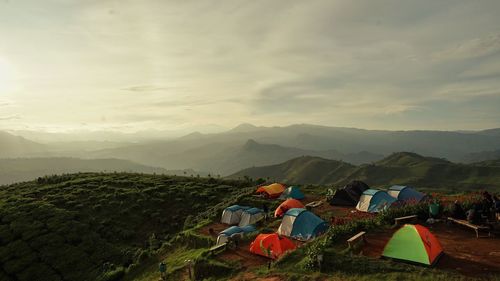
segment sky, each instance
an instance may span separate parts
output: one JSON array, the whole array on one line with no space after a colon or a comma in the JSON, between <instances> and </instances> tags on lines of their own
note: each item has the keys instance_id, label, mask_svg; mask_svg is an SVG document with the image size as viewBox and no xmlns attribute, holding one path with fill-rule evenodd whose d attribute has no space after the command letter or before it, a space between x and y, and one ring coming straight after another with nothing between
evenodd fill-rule
<instances>
[{"instance_id":1,"label":"sky","mask_svg":"<svg viewBox=\"0 0 500 281\"><path fill-rule=\"evenodd\" d=\"M279 126L301 123L373 129L398 129L477 130L500 126L500 1L344 0L285 1L209 0L200 1L110 0L81 1L61 0L0 0L0 129L49 131L104 130L131 132L146 130L184 130L215 131L230 128L244 122L264 126Z\"/></svg>"}]
</instances>

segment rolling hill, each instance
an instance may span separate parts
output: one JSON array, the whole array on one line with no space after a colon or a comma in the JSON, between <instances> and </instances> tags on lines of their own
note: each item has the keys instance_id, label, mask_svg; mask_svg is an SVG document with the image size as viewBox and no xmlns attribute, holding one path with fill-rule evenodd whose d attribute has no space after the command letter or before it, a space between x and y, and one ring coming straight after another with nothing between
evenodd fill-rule
<instances>
[{"instance_id":1,"label":"rolling hill","mask_svg":"<svg viewBox=\"0 0 500 281\"><path fill-rule=\"evenodd\" d=\"M494 188L500 190L500 168L495 161L479 164L456 164L440 158L426 157L414 153L400 152L391 155L375 163L358 166L350 165L342 162L314 157L300 157L277 165L249 168L241 171L230 176L230 178L241 178L245 176L253 178L261 178L293 184L322 184L343 185L353 180L362 180L373 186L385 186L395 184L406 184L429 188L464 189Z\"/></svg>"},{"instance_id":2,"label":"rolling hill","mask_svg":"<svg viewBox=\"0 0 500 281\"><path fill-rule=\"evenodd\" d=\"M155 255L160 248L170 247L172 239L200 213L219 214L211 208L229 205L232 199L249 190L253 192L254 188L246 189L247 182L200 178L193 178L123 173L103 174L86 173L69 175L45 177L38 180L0 187L0 280L39 281L70 280L95 280L102 281L121 280L125 274ZM186 247L189 241L173 241Z\"/></svg>"},{"instance_id":3,"label":"rolling hill","mask_svg":"<svg viewBox=\"0 0 500 281\"><path fill-rule=\"evenodd\" d=\"M173 172L162 168L156 168L134 163L128 160L110 159L96 159L60 158L18 158L14 159L0 159L0 184L8 184L16 182L31 180L35 178L47 175L84 172L128 172L147 173L170 174Z\"/></svg>"}]
</instances>

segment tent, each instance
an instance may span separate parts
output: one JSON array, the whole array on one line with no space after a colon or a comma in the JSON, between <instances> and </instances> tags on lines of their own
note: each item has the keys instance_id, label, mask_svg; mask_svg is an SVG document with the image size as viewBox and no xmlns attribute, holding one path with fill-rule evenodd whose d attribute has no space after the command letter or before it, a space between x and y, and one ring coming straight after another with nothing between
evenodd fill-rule
<instances>
[{"instance_id":1,"label":"tent","mask_svg":"<svg viewBox=\"0 0 500 281\"><path fill-rule=\"evenodd\" d=\"M341 189L337 189L330 200L330 205L345 206L355 206L359 200L362 194L365 190L370 189L368 185L361 181L352 181Z\"/></svg>"},{"instance_id":2,"label":"tent","mask_svg":"<svg viewBox=\"0 0 500 281\"><path fill-rule=\"evenodd\" d=\"M305 209L301 208L292 208L286 212L277 233L284 236L292 237L296 239L305 241L313 238L321 234L326 231L328 227L327 223L317 216L311 212Z\"/></svg>"},{"instance_id":3,"label":"tent","mask_svg":"<svg viewBox=\"0 0 500 281\"><path fill-rule=\"evenodd\" d=\"M249 208L251 209L244 210L241 215L241 219L238 226L242 227L247 225L254 224L263 219L265 215L263 210L258 208Z\"/></svg>"},{"instance_id":4,"label":"tent","mask_svg":"<svg viewBox=\"0 0 500 281\"><path fill-rule=\"evenodd\" d=\"M433 234L425 227L417 224L417 225L407 224L394 233L392 237L386 245L383 252L382 256L395 259L429 265L433 265L439 258L443 254L443 250L439 242Z\"/></svg>"},{"instance_id":5,"label":"tent","mask_svg":"<svg viewBox=\"0 0 500 281\"><path fill-rule=\"evenodd\" d=\"M272 198L277 198L284 192L285 188L285 186L281 184L277 183L274 183L266 186L262 186L257 189L256 193L263 194L267 197Z\"/></svg>"},{"instance_id":6,"label":"tent","mask_svg":"<svg viewBox=\"0 0 500 281\"><path fill-rule=\"evenodd\" d=\"M382 211L390 207L393 203L397 201L396 199L391 196L385 191L372 189L368 189L363 192L358 203L356 207L357 210L367 212L373 213Z\"/></svg>"},{"instance_id":7,"label":"tent","mask_svg":"<svg viewBox=\"0 0 500 281\"><path fill-rule=\"evenodd\" d=\"M274 259L278 258L287 252L292 251L296 249L296 245L289 239L285 237L282 237L275 233L271 234L259 234L254 241L250 244L250 252L267 257Z\"/></svg>"},{"instance_id":8,"label":"tent","mask_svg":"<svg viewBox=\"0 0 500 281\"><path fill-rule=\"evenodd\" d=\"M275 211L274 216L277 217L282 217L289 209L296 208L305 208L305 206L299 201L295 199L288 199L279 205Z\"/></svg>"},{"instance_id":9,"label":"tent","mask_svg":"<svg viewBox=\"0 0 500 281\"><path fill-rule=\"evenodd\" d=\"M294 199L301 200L305 198L304 194L300 191L299 187L295 186L290 186L281 194L280 199L288 199L290 198Z\"/></svg>"},{"instance_id":10,"label":"tent","mask_svg":"<svg viewBox=\"0 0 500 281\"><path fill-rule=\"evenodd\" d=\"M417 203L424 199L426 195L420 192L409 186L405 186L395 185L391 187L390 187L388 191L388 194L400 201L408 203L408 202L412 202Z\"/></svg>"},{"instance_id":11,"label":"tent","mask_svg":"<svg viewBox=\"0 0 500 281\"><path fill-rule=\"evenodd\" d=\"M234 205L229 207L228 207L224 210L222 214L221 223L230 224L236 224L240 223L242 212L250 207L235 205Z\"/></svg>"},{"instance_id":12,"label":"tent","mask_svg":"<svg viewBox=\"0 0 500 281\"><path fill-rule=\"evenodd\" d=\"M222 231L217 238L217 242L216 245L220 245L228 242L229 238L233 238L238 236L240 238L244 236L245 234L250 233L256 231L256 228L252 225L248 225L244 227L232 226Z\"/></svg>"}]
</instances>

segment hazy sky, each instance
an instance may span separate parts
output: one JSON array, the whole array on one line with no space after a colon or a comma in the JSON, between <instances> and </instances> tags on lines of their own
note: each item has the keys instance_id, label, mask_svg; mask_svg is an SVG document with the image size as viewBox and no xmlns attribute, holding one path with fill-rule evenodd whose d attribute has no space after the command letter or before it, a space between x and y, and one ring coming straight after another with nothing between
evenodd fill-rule
<instances>
[{"instance_id":1,"label":"hazy sky","mask_svg":"<svg viewBox=\"0 0 500 281\"><path fill-rule=\"evenodd\" d=\"M318 0L212 1L160 1L138 0L134 1L0 0L0 129L33 129L37 130L106 129L132 131L145 129L214 128L214 126L231 127L243 122L265 125L281 125L301 123L385 129L480 129L500 126L500 1L413 1L351 1Z\"/></svg>"}]
</instances>

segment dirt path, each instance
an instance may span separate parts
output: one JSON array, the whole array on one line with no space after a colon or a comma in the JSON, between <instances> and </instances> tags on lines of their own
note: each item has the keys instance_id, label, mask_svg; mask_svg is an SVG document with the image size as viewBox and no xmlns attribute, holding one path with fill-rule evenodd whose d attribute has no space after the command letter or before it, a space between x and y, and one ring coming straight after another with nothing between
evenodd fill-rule
<instances>
[{"instance_id":1,"label":"dirt path","mask_svg":"<svg viewBox=\"0 0 500 281\"><path fill-rule=\"evenodd\" d=\"M238 261L241 265L243 270L250 269L248 268L253 268L265 265L270 261L270 259L254 254L249 251L251 241L247 241L245 242L241 242L237 249L229 249L217 256L217 259L221 260L225 260Z\"/></svg>"},{"instance_id":2,"label":"dirt path","mask_svg":"<svg viewBox=\"0 0 500 281\"><path fill-rule=\"evenodd\" d=\"M427 227L436 236L444 250L445 255L441 257L435 266L438 268L457 271L464 275L471 276L494 274L500 274L500 238L476 238L474 231L454 225L446 225L443 221ZM364 255L374 257L380 257L386 244L397 229L380 232L367 234L367 239L368 243L362 249Z\"/></svg>"}]
</instances>

